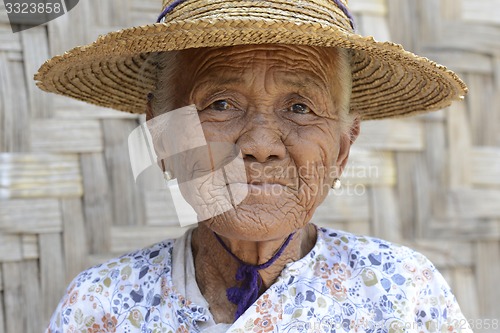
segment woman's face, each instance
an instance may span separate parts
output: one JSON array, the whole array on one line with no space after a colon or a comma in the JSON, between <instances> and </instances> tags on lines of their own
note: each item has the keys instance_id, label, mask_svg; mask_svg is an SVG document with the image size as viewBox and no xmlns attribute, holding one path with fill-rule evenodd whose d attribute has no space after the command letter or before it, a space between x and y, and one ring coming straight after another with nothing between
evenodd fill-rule
<instances>
[{"instance_id":1,"label":"woman's face","mask_svg":"<svg viewBox=\"0 0 500 333\"><path fill-rule=\"evenodd\" d=\"M341 62L338 51L305 46L271 45L257 46L254 45L185 51L182 56L183 70L176 87L186 87L178 103L186 105L195 104L207 142L227 142L235 145L240 149L245 167L247 183L243 185L248 192L246 198L233 209L206 221L212 230L227 237L250 240L269 240L284 236L307 224L316 208L328 193L334 178L339 177L347 159L352 137L341 131L340 116L341 108L349 94L350 78L340 74L339 66Z\"/></svg>"}]
</instances>

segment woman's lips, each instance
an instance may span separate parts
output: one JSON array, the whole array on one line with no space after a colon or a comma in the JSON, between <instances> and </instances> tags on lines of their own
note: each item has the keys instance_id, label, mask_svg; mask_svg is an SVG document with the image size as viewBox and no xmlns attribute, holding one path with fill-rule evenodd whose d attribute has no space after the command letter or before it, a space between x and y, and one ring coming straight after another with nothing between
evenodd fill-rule
<instances>
[{"instance_id":1,"label":"woman's lips","mask_svg":"<svg viewBox=\"0 0 500 333\"><path fill-rule=\"evenodd\" d=\"M249 187L250 188L258 188L265 189L282 188L287 186L277 183L251 183L247 184Z\"/></svg>"}]
</instances>

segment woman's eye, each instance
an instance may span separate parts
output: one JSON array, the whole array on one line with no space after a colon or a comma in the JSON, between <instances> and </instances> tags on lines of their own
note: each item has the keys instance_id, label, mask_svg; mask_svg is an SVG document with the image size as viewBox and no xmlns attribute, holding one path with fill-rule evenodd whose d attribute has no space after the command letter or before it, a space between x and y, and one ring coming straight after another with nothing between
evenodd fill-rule
<instances>
[{"instance_id":1,"label":"woman's eye","mask_svg":"<svg viewBox=\"0 0 500 333\"><path fill-rule=\"evenodd\" d=\"M304 114L311 112L310 108L304 104L298 103L291 105L288 110L295 113Z\"/></svg>"},{"instance_id":2,"label":"woman's eye","mask_svg":"<svg viewBox=\"0 0 500 333\"><path fill-rule=\"evenodd\" d=\"M232 108L233 106L226 100L217 100L210 105L210 108L217 111L224 111Z\"/></svg>"}]
</instances>

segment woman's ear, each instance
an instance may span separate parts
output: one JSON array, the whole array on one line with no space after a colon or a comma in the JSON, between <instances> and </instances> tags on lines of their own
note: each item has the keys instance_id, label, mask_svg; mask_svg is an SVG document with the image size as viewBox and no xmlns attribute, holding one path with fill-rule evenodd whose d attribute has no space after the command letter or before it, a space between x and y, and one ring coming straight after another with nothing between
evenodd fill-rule
<instances>
[{"instance_id":1,"label":"woman's ear","mask_svg":"<svg viewBox=\"0 0 500 333\"><path fill-rule=\"evenodd\" d=\"M152 109L152 101L154 97L154 96L150 91L147 96L147 103L145 112L146 116L146 121L148 121L154 117Z\"/></svg>"},{"instance_id":2,"label":"woman's ear","mask_svg":"<svg viewBox=\"0 0 500 333\"><path fill-rule=\"evenodd\" d=\"M347 163L351 147L359 135L360 131L360 118L356 117L347 133L341 135L340 146L339 154L337 160L337 168L339 171L338 177L340 177Z\"/></svg>"},{"instance_id":3,"label":"woman's ear","mask_svg":"<svg viewBox=\"0 0 500 333\"><path fill-rule=\"evenodd\" d=\"M351 145L353 144L359 135L360 133L360 120L359 116L356 116L351 127L349 131L350 137L350 141Z\"/></svg>"}]
</instances>

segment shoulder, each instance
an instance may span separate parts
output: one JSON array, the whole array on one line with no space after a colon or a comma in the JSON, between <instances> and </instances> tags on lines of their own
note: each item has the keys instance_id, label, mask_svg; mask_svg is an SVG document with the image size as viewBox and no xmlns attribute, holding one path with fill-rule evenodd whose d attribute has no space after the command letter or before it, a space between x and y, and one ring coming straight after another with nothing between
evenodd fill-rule
<instances>
[{"instance_id":1,"label":"shoulder","mask_svg":"<svg viewBox=\"0 0 500 333\"><path fill-rule=\"evenodd\" d=\"M388 293L390 288L404 289L417 297L423 289L441 287L449 289L446 283L433 264L425 255L406 246L373 237L357 235L342 231L320 228L319 233L321 238L326 245L326 255L334 266L336 261L342 263L355 275L360 275L367 286L373 286L377 284Z\"/></svg>"},{"instance_id":2,"label":"shoulder","mask_svg":"<svg viewBox=\"0 0 500 333\"><path fill-rule=\"evenodd\" d=\"M157 277L166 276L170 276L172 257L173 240L165 240L152 246L128 253L88 269L79 274L73 281L70 287L73 287L83 292L97 292L103 294L109 291L119 288L120 286L133 284L138 285L144 284L144 277L146 274L153 275Z\"/></svg>"},{"instance_id":3,"label":"shoulder","mask_svg":"<svg viewBox=\"0 0 500 333\"><path fill-rule=\"evenodd\" d=\"M423 254L408 247L377 238L352 234L347 232L323 228L319 228L318 236L324 243L322 253L332 267L342 265L343 276L347 276L346 283L352 282L356 291L350 296L361 295L368 295L373 304L375 318L381 318L393 308L401 307L401 313L405 313L405 319L400 322L420 328L425 327L429 331L438 331L444 328L454 328L456 332L469 332L463 315L449 286L441 274L429 259ZM338 276L338 272L332 269L333 276Z\"/></svg>"},{"instance_id":4,"label":"shoulder","mask_svg":"<svg viewBox=\"0 0 500 333\"><path fill-rule=\"evenodd\" d=\"M319 228L318 231L319 236L329 249L333 250L331 253L342 257L352 268L357 267L372 267L397 265L411 273L418 267L426 267L435 269L434 265L430 262L428 258L419 252L405 246L374 237L358 235L347 232L325 228Z\"/></svg>"},{"instance_id":5,"label":"shoulder","mask_svg":"<svg viewBox=\"0 0 500 333\"><path fill-rule=\"evenodd\" d=\"M152 246L128 253L88 269L80 273L70 284L51 320L49 332L61 332L65 331L62 327L80 328L84 327L91 328L96 325L115 324L116 318L113 314L119 313L125 310L142 306L154 306L159 305L161 297L161 290L171 287L172 251L174 240L165 240Z\"/></svg>"}]
</instances>

